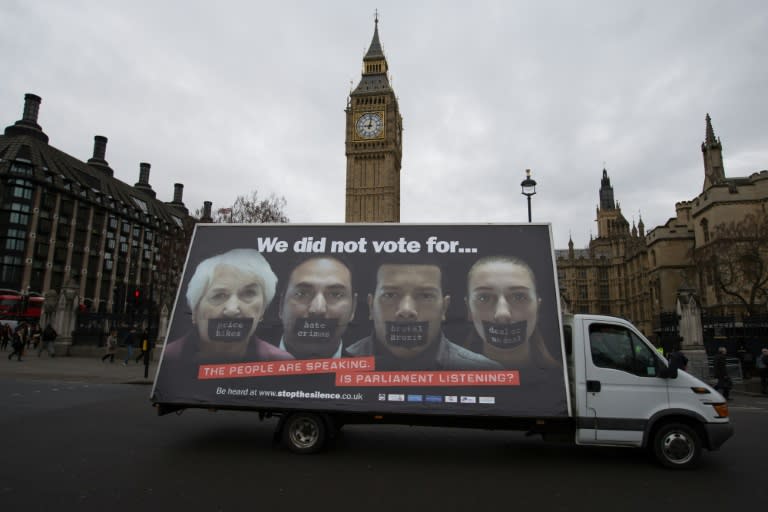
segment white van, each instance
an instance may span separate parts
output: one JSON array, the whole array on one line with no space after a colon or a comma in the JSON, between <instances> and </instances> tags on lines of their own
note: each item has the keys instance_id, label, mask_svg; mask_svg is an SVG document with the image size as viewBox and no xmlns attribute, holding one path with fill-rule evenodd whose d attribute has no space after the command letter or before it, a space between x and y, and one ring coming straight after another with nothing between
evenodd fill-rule
<instances>
[{"instance_id":1,"label":"white van","mask_svg":"<svg viewBox=\"0 0 768 512\"><path fill-rule=\"evenodd\" d=\"M726 400L708 384L685 372L669 369L667 363L633 325L619 318L588 315L564 315L564 329L570 386L577 443L583 445L626 446L645 447L652 451L662 464L672 467L689 467L695 465L703 449L716 450L733 434Z\"/></svg>"}]
</instances>

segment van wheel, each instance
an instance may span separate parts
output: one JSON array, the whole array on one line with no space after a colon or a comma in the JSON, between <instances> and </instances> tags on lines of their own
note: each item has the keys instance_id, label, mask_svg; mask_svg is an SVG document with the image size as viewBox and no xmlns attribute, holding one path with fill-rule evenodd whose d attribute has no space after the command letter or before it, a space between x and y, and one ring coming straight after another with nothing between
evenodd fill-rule
<instances>
[{"instance_id":1,"label":"van wheel","mask_svg":"<svg viewBox=\"0 0 768 512\"><path fill-rule=\"evenodd\" d=\"M696 465L701 455L702 449L700 437L692 427L681 423L670 423L659 428L654 438L654 453L657 460L664 466L669 468L688 469Z\"/></svg>"},{"instance_id":2,"label":"van wheel","mask_svg":"<svg viewBox=\"0 0 768 512\"><path fill-rule=\"evenodd\" d=\"M305 412L297 412L288 416L284 423L282 431L282 439L285 446L295 453L306 454L316 453L322 449L326 442L327 438L327 427L322 417L318 414Z\"/></svg>"}]
</instances>

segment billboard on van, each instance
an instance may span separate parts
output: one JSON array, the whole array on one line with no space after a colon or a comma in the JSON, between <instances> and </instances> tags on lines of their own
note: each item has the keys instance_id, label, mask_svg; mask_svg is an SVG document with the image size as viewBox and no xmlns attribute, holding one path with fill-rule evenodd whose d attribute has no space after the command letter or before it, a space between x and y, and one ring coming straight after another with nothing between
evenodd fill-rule
<instances>
[{"instance_id":1,"label":"billboard on van","mask_svg":"<svg viewBox=\"0 0 768 512\"><path fill-rule=\"evenodd\" d=\"M152 393L155 402L196 407L217 407L326 410L430 414L509 416L568 416L559 300L551 231L549 224L499 225L427 225L387 224L299 225L288 224L256 225L199 224L193 236Z\"/></svg>"}]
</instances>

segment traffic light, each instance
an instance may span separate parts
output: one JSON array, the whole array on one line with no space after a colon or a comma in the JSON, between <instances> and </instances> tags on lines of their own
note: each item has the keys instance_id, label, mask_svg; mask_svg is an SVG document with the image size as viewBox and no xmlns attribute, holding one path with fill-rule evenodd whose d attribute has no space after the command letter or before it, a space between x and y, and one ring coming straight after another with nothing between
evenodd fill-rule
<instances>
[{"instance_id":1,"label":"traffic light","mask_svg":"<svg viewBox=\"0 0 768 512\"><path fill-rule=\"evenodd\" d=\"M139 288L135 288L133 292L133 298L134 306L137 308L141 307L142 303L142 296L141 291Z\"/></svg>"}]
</instances>

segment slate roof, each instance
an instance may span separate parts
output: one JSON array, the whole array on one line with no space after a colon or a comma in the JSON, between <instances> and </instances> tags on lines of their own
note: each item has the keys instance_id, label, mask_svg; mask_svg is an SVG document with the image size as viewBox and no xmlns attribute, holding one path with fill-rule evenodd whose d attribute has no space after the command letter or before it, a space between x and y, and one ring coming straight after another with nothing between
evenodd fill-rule
<instances>
[{"instance_id":1,"label":"slate roof","mask_svg":"<svg viewBox=\"0 0 768 512\"><path fill-rule=\"evenodd\" d=\"M155 198L154 193L148 185L132 186L113 177L113 171L105 160L97 158L84 162L48 144L48 138L39 127L20 121L14 125L7 127L4 135L0 135L0 171L9 172L14 162L31 165L33 174L27 178L37 183L47 184L59 190L66 191L72 196L111 211L123 218L129 217L141 223L156 225L158 221L178 228L188 215L183 203L165 203Z\"/></svg>"}]
</instances>

